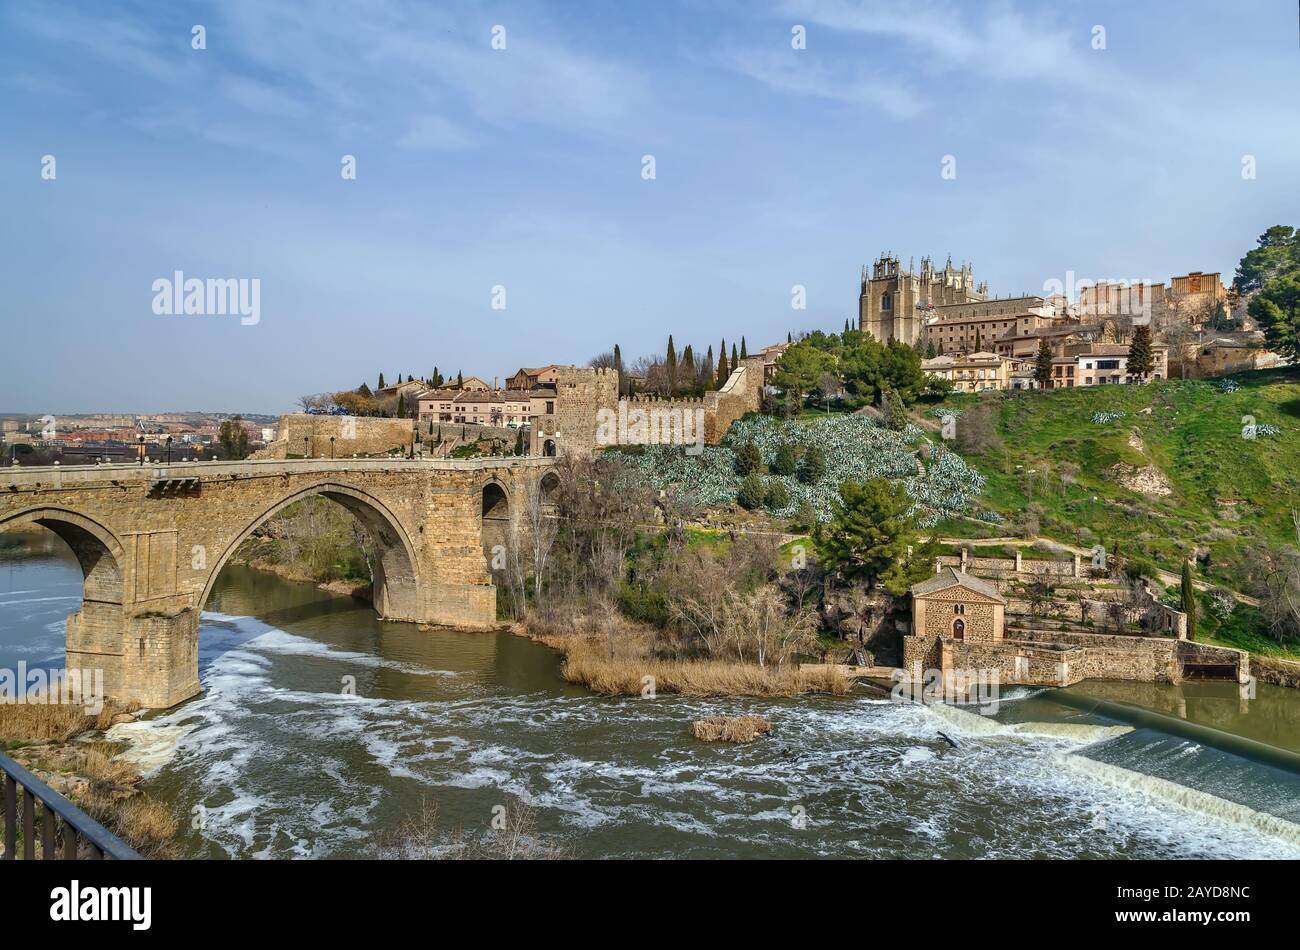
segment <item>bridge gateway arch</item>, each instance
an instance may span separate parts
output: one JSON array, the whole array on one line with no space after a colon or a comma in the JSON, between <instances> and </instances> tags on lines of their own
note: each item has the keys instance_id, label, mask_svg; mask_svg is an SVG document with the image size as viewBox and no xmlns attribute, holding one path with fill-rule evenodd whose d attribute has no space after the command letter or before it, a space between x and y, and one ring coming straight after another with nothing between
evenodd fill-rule
<instances>
[{"instance_id":1,"label":"bridge gateway arch","mask_svg":"<svg viewBox=\"0 0 1300 950\"><path fill-rule=\"evenodd\" d=\"M84 574L83 601L66 623L66 664L69 669L103 669L106 694L150 707L170 707L198 693L198 620L219 573L239 546L263 523L296 500L319 495L337 502L358 518L376 545L373 604L382 618L488 630L496 623L496 592L484 553L487 543L500 543L511 526L520 526L524 500L555 485L555 458L517 458L422 460L391 459L287 460L21 468L0 469L0 530L24 523L44 525L70 546Z\"/></svg>"}]
</instances>

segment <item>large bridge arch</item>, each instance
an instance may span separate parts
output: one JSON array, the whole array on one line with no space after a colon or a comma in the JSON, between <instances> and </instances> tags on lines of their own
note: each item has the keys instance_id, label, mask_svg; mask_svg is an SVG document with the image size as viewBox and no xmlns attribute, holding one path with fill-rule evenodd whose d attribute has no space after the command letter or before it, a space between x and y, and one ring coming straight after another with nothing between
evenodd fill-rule
<instances>
[{"instance_id":1,"label":"large bridge arch","mask_svg":"<svg viewBox=\"0 0 1300 950\"><path fill-rule=\"evenodd\" d=\"M36 524L49 530L60 537L72 551L83 571L84 587L83 598L121 604L124 596L123 572L126 561L123 545L113 532L98 522L70 509L52 506L43 506L19 511L6 516L0 516L0 530L24 524Z\"/></svg>"},{"instance_id":2,"label":"large bridge arch","mask_svg":"<svg viewBox=\"0 0 1300 950\"><path fill-rule=\"evenodd\" d=\"M257 529L290 505L311 497L323 497L343 506L360 522L376 546L377 558L371 565L375 608L385 619L414 620L419 618L420 580L414 546L397 516L381 501L372 494L335 480L326 480L310 486L296 489L261 512L228 543L213 566L198 601L198 610L203 609L223 568L238 549Z\"/></svg>"},{"instance_id":3,"label":"large bridge arch","mask_svg":"<svg viewBox=\"0 0 1300 950\"><path fill-rule=\"evenodd\" d=\"M0 531L23 524L36 524L58 535L72 551L83 573L82 598L77 610L67 616L65 630L65 669L101 673L99 680L108 695L119 691L125 679L124 669L128 662L127 610L128 572L132 566L122 541L105 525L76 511L58 506L40 506L0 516Z\"/></svg>"}]
</instances>

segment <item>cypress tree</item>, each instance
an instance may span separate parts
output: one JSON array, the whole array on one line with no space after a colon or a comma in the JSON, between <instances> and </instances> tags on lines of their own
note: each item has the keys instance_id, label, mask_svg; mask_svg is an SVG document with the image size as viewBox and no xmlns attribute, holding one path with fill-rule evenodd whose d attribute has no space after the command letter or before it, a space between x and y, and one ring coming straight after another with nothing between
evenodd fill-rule
<instances>
[{"instance_id":1,"label":"cypress tree","mask_svg":"<svg viewBox=\"0 0 1300 950\"><path fill-rule=\"evenodd\" d=\"M456 389L459 390L463 389L463 376L462 372L458 370L456 385Z\"/></svg>"},{"instance_id":2,"label":"cypress tree","mask_svg":"<svg viewBox=\"0 0 1300 950\"><path fill-rule=\"evenodd\" d=\"M742 334L742 339L740 349L740 357L742 360L747 358L747 353L745 337Z\"/></svg>"},{"instance_id":3,"label":"cypress tree","mask_svg":"<svg viewBox=\"0 0 1300 950\"><path fill-rule=\"evenodd\" d=\"M666 360L666 368L669 392L670 394L676 389L677 365L677 359L672 335L670 334L668 341Z\"/></svg>"},{"instance_id":4,"label":"cypress tree","mask_svg":"<svg viewBox=\"0 0 1300 950\"><path fill-rule=\"evenodd\" d=\"M1196 637L1197 615L1198 606L1192 576L1192 567L1190 559L1185 559L1182 567L1181 588L1182 611L1187 615L1187 636L1189 641L1195 641Z\"/></svg>"},{"instance_id":5,"label":"cypress tree","mask_svg":"<svg viewBox=\"0 0 1300 950\"><path fill-rule=\"evenodd\" d=\"M382 390L385 386L384 374L380 371L378 378L378 388Z\"/></svg>"},{"instance_id":6,"label":"cypress tree","mask_svg":"<svg viewBox=\"0 0 1300 950\"><path fill-rule=\"evenodd\" d=\"M1154 370L1154 354L1152 346L1152 340L1151 329L1149 325L1140 325L1135 327L1127 359L1127 368L1129 373L1140 377L1145 380Z\"/></svg>"},{"instance_id":7,"label":"cypress tree","mask_svg":"<svg viewBox=\"0 0 1300 950\"><path fill-rule=\"evenodd\" d=\"M1035 359L1034 378L1042 389L1047 389L1051 387L1052 366L1052 354L1050 345L1046 338L1041 338Z\"/></svg>"},{"instance_id":8,"label":"cypress tree","mask_svg":"<svg viewBox=\"0 0 1300 950\"><path fill-rule=\"evenodd\" d=\"M737 368L739 364L737 349L735 344L733 343L731 354L731 365L733 369Z\"/></svg>"},{"instance_id":9,"label":"cypress tree","mask_svg":"<svg viewBox=\"0 0 1300 950\"><path fill-rule=\"evenodd\" d=\"M724 385L729 375L728 362L724 338L721 349L718 362L717 377L717 385L719 389Z\"/></svg>"}]
</instances>

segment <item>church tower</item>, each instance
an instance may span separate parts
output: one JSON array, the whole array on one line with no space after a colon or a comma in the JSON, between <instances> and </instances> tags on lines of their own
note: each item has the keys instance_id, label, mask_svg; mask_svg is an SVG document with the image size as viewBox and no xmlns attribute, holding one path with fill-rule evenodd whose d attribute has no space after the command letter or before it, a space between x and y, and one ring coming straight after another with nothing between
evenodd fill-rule
<instances>
[{"instance_id":1,"label":"church tower","mask_svg":"<svg viewBox=\"0 0 1300 950\"><path fill-rule=\"evenodd\" d=\"M895 340L913 346L923 337L927 320L934 307L948 304L976 302L986 300L986 287L974 283L972 265L967 263L955 268L950 257L942 270L936 269L931 258L923 256L919 272L911 260L907 269L902 269L900 259L889 254L883 254L873 263L869 279L865 266L861 273L859 311L859 329L885 344Z\"/></svg>"}]
</instances>

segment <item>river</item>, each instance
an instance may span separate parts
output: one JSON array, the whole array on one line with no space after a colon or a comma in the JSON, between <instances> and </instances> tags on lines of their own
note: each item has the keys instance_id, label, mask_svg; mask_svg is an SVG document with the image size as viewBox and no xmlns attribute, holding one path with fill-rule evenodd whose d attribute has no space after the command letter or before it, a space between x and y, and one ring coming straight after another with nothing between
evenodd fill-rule
<instances>
[{"instance_id":1,"label":"river","mask_svg":"<svg viewBox=\"0 0 1300 950\"><path fill-rule=\"evenodd\" d=\"M510 634L419 632L414 625L383 622L364 604L234 566L225 568L202 619L200 642L201 697L112 731L147 775L143 786L181 818L179 852L186 857L345 857L369 854L406 820L437 804L436 841L485 835L500 808L520 800L532 807L536 837L579 857L1300 858L1300 776L1149 729L1132 729L1053 701L1049 690L1005 689L995 716L895 703L867 696L716 700L601 698L563 683L554 651ZM77 608L82 581L76 562L57 539L14 535L0 563L0 666L62 664L64 617ZM1300 693L1264 686L1244 701L1235 684L1152 685L1085 682L1072 691L1156 708L1288 748L1300 749ZM703 744L689 735L690 723L706 714L761 714L774 722L774 736L743 746Z\"/></svg>"}]
</instances>

